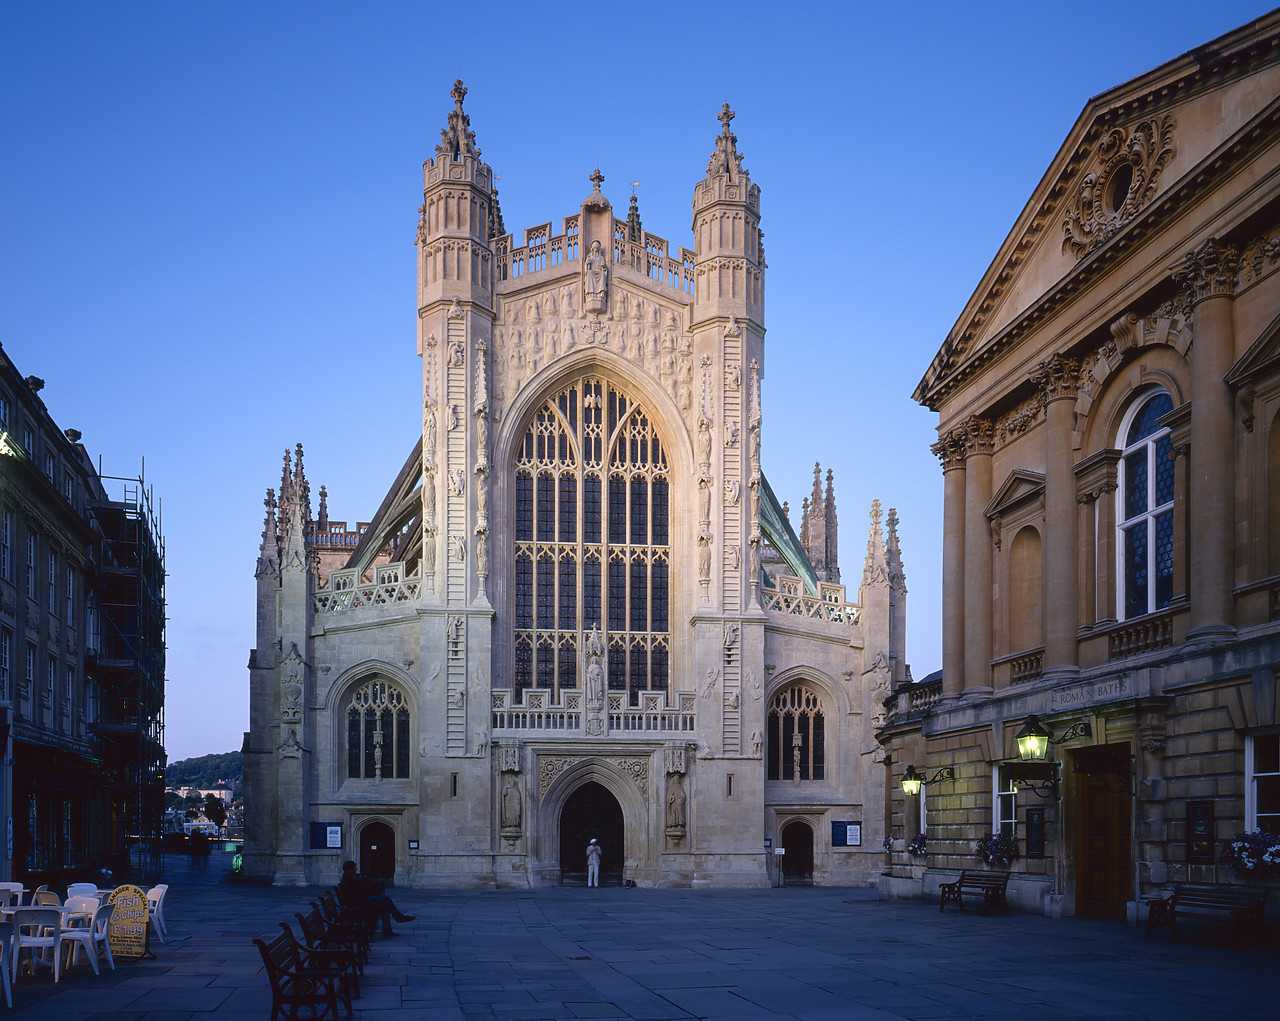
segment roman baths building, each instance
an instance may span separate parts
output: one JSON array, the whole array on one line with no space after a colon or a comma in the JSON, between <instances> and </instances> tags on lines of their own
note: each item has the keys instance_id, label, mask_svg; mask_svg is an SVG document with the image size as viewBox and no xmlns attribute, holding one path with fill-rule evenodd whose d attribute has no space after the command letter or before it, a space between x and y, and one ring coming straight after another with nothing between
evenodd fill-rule
<instances>
[{"instance_id":1,"label":"roman baths building","mask_svg":"<svg viewBox=\"0 0 1280 1021\"><path fill-rule=\"evenodd\" d=\"M323 489L315 517L300 444L269 497L257 572L257 634L250 660L251 718L245 740L246 872L282 884L333 882L343 858L404 885L507 888L583 881L589 838L603 843L602 881L657 886L767 886L781 869L792 881L870 885L884 866L884 751L875 738L893 690L906 684L904 576L895 514L873 506L863 570L854 594L840 582L834 485L817 471L798 536L763 475L764 279L760 191L742 164L726 103L708 167L693 187L690 249L645 231L635 202L618 218L596 170L583 203L560 221L528 227L520 245L504 228L491 168L479 157L459 81L440 143L426 163L417 238L421 435L404 437L407 460L363 526L330 521Z\"/></svg>"},{"instance_id":2,"label":"roman baths building","mask_svg":"<svg viewBox=\"0 0 1280 1021\"><path fill-rule=\"evenodd\" d=\"M1141 900L1169 881L1249 882L1251 877L1217 863L1227 841L1245 831L1280 832L1280 359L1280 13L1272 13L1088 101L914 393L916 400L939 415L937 453L945 480L943 670L935 682L896 688L880 739L888 757L893 864L881 887L887 896L927 896L962 868L983 868L974 846L998 833L1013 843L1009 898L1031 911L1137 918ZM899 782L908 769L926 782L907 795ZM921 833L927 857L911 857L904 846Z\"/></svg>"}]
</instances>

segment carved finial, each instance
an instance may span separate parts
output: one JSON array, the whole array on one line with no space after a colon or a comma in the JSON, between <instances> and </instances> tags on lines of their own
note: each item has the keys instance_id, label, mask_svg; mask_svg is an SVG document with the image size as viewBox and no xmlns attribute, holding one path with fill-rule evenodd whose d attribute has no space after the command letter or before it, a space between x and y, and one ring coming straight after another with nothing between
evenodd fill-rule
<instances>
[{"instance_id":1,"label":"carved finial","mask_svg":"<svg viewBox=\"0 0 1280 1021\"><path fill-rule=\"evenodd\" d=\"M490 238L502 237L506 233L498 196L499 192L496 186L492 189L492 198L490 220ZM495 182L501 175L494 175Z\"/></svg>"},{"instance_id":2,"label":"carved finial","mask_svg":"<svg viewBox=\"0 0 1280 1021\"><path fill-rule=\"evenodd\" d=\"M715 148L707 169L707 175L726 174L732 177L737 174L744 174L745 170L742 165L742 159L736 148L737 137L730 129L730 123L736 115L725 101L717 118L722 122L722 129L715 141Z\"/></svg>"},{"instance_id":3,"label":"carved finial","mask_svg":"<svg viewBox=\"0 0 1280 1021\"><path fill-rule=\"evenodd\" d=\"M890 572L891 582L905 591L905 578L899 545L897 529L899 519L894 508L890 508L886 519L887 533L885 548L886 552L886 562Z\"/></svg>"},{"instance_id":4,"label":"carved finial","mask_svg":"<svg viewBox=\"0 0 1280 1021\"><path fill-rule=\"evenodd\" d=\"M886 581L888 577L886 566L881 528L881 505L879 499L873 499L870 514L871 524L867 546L862 583L864 586L877 581Z\"/></svg>"},{"instance_id":5,"label":"carved finial","mask_svg":"<svg viewBox=\"0 0 1280 1021\"><path fill-rule=\"evenodd\" d=\"M627 219L629 240L633 243L640 243L642 234L642 226L638 207L637 196L633 190L630 200L630 205Z\"/></svg>"},{"instance_id":6,"label":"carved finial","mask_svg":"<svg viewBox=\"0 0 1280 1021\"><path fill-rule=\"evenodd\" d=\"M446 156L452 159L458 159L463 155L480 156L480 151L475 145L475 136L469 125L469 116L463 112L462 103L467 91L460 78L455 83L450 93L456 105L448 117L447 127L441 130L441 142L436 148L436 156Z\"/></svg>"},{"instance_id":7,"label":"carved finial","mask_svg":"<svg viewBox=\"0 0 1280 1021\"><path fill-rule=\"evenodd\" d=\"M327 504L327 489L323 484L319 491L319 505L317 526L320 532L327 533L329 529L328 511Z\"/></svg>"},{"instance_id":8,"label":"carved finial","mask_svg":"<svg viewBox=\"0 0 1280 1021\"><path fill-rule=\"evenodd\" d=\"M598 166L588 178L593 183L593 193L597 194L601 193L601 186L605 178Z\"/></svg>"},{"instance_id":9,"label":"carved finial","mask_svg":"<svg viewBox=\"0 0 1280 1021\"><path fill-rule=\"evenodd\" d=\"M730 124L736 115L731 109L727 101L723 105L720 113L718 117L722 124L722 132L726 135L730 133Z\"/></svg>"}]
</instances>

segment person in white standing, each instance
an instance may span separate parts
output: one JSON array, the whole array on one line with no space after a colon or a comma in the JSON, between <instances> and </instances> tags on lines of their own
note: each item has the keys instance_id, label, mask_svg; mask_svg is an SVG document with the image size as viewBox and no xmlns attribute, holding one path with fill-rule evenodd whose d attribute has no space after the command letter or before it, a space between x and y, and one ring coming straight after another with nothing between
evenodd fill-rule
<instances>
[{"instance_id":1,"label":"person in white standing","mask_svg":"<svg viewBox=\"0 0 1280 1021\"><path fill-rule=\"evenodd\" d=\"M592 837L587 847L586 853L588 868L587 886L592 887L599 887L599 867L602 854L602 849L597 839Z\"/></svg>"}]
</instances>

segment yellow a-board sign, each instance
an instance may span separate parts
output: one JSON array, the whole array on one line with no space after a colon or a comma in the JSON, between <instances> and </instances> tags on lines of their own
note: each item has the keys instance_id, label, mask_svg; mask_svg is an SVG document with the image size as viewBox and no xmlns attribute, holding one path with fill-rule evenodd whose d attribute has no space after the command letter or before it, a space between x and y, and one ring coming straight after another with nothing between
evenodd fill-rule
<instances>
[{"instance_id":1,"label":"yellow a-board sign","mask_svg":"<svg viewBox=\"0 0 1280 1021\"><path fill-rule=\"evenodd\" d=\"M117 906L108 927L108 934L112 957L137 959L149 955L149 909L146 894L141 888L131 885L121 885L107 898Z\"/></svg>"}]
</instances>

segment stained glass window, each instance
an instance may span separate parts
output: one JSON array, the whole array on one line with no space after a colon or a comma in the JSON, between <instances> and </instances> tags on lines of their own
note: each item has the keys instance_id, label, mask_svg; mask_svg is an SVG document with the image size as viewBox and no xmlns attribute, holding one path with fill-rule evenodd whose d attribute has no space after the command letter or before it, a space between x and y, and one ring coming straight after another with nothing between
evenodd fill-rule
<instances>
[{"instance_id":1,"label":"stained glass window","mask_svg":"<svg viewBox=\"0 0 1280 1021\"><path fill-rule=\"evenodd\" d=\"M1159 424L1159 419L1172 410L1172 400L1164 390L1148 393L1131 411L1120 431L1123 445L1117 503L1120 603L1125 620L1166 608L1173 595L1173 525L1174 463L1169 456L1172 449L1169 430Z\"/></svg>"},{"instance_id":2,"label":"stained glass window","mask_svg":"<svg viewBox=\"0 0 1280 1021\"><path fill-rule=\"evenodd\" d=\"M773 780L822 780L825 774L825 730L823 705L817 693L801 684L779 691L772 701L767 719L767 778Z\"/></svg>"},{"instance_id":3,"label":"stained glass window","mask_svg":"<svg viewBox=\"0 0 1280 1021\"><path fill-rule=\"evenodd\" d=\"M347 751L348 777L365 779L406 778L410 776L411 747L409 710L405 695L394 685L379 678L364 683L353 692L347 718Z\"/></svg>"},{"instance_id":4,"label":"stained glass window","mask_svg":"<svg viewBox=\"0 0 1280 1021\"><path fill-rule=\"evenodd\" d=\"M580 379L548 400L532 417L515 463L514 635L513 688L518 692L531 687L549 690L555 700L561 689L580 689L584 637L599 626L606 642L606 679L608 690L628 692L630 704L637 705L641 690L667 690L669 670L669 471L659 438L644 408L622 390L601 378Z\"/></svg>"}]
</instances>

